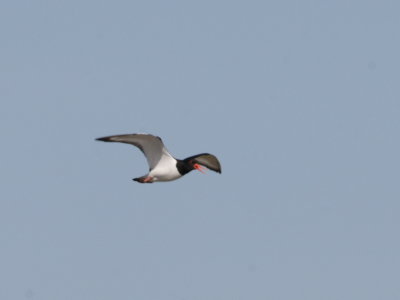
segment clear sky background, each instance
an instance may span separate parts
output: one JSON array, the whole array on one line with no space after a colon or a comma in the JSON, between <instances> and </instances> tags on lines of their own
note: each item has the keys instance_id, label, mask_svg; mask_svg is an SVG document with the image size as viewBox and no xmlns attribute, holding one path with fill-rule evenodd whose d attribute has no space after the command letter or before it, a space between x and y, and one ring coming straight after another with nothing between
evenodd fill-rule
<instances>
[{"instance_id":1,"label":"clear sky background","mask_svg":"<svg viewBox=\"0 0 400 300\"><path fill-rule=\"evenodd\" d=\"M0 299L87 300L125 299L164 300L298 299L305 300L400 299L400 209L399 160L400 104L400 3L396 1L96 1L92 0L64 1L23 0L0 2L0 115L1 150L0 163ZM127 145L98 143L93 140L102 135L147 132L161 136L171 153L179 159L206 151L217 155L222 162L223 174L193 172L176 182L142 185L130 180L147 172L146 160L138 150Z\"/></svg>"}]
</instances>

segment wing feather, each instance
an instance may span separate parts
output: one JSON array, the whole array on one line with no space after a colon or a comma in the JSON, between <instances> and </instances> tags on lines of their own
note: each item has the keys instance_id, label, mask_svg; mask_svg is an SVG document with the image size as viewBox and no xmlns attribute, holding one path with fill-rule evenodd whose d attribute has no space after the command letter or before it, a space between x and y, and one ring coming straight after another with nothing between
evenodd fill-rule
<instances>
[{"instance_id":1,"label":"wing feather","mask_svg":"<svg viewBox=\"0 0 400 300\"><path fill-rule=\"evenodd\" d=\"M160 137L148 134L125 134L123 135L117 135L98 138L96 140L107 142L117 142L130 144L135 146L139 148L145 156L147 160L150 170L154 168L164 155L165 156L173 158L164 145Z\"/></svg>"},{"instance_id":2,"label":"wing feather","mask_svg":"<svg viewBox=\"0 0 400 300\"><path fill-rule=\"evenodd\" d=\"M222 172L220 163L216 156L213 155L208 153L204 153L196 155L195 155L185 159L185 160L192 161L208 168L209 169L214 171L220 173Z\"/></svg>"}]
</instances>

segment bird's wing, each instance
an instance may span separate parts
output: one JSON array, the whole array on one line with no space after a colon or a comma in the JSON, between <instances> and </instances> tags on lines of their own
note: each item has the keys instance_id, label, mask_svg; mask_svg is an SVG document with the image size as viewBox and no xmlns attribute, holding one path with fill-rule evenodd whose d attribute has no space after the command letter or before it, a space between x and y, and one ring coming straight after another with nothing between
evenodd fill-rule
<instances>
[{"instance_id":1,"label":"bird's wing","mask_svg":"<svg viewBox=\"0 0 400 300\"><path fill-rule=\"evenodd\" d=\"M185 159L186 160L191 160L195 163L199 164L208 168L209 169L214 171L220 173L222 172L220 163L217 158L217 157L211 154L207 153L203 153L201 154L195 155Z\"/></svg>"},{"instance_id":2,"label":"bird's wing","mask_svg":"<svg viewBox=\"0 0 400 300\"><path fill-rule=\"evenodd\" d=\"M160 137L155 136L148 134L127 134L123 135L117 135L98 138L96 140L107 142L118 142L125 143L133 145L137 147L142 151L146 158L150 169L151 170L156 166L163 156L173 158L164 145Z\"/></svg>"}]
</instances>

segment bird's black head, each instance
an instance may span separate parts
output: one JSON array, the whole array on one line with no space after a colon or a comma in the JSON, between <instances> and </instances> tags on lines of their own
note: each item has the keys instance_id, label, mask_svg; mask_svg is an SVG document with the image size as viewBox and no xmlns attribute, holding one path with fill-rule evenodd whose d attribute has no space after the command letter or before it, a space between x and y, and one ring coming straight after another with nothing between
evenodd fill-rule
<instances>
[{"instance_id":1,"label":"bird's black head","mask_svg":"<svg viewBox=\"0 0 400 300\"><path fill-rule=\"evenodd\" d=\"M221 173L221 168L220 164L218 160L214 155L207 153L204 153L196 155L187 158L183 160L177 160L177 168L180 174L184 175L195 169L203 173L206 168L207 168L214 171L218 173Z\"/></svg>"},{"instance_id":2,"label":"bird's black head","mask_svg":"<svg viewBox=\"0 0 400 300\"><path fill-rule=\"evenodd\" d=\"M177 159L176 168L177 166L178 171L182 176L186 174L195 169L194 164L191 160L186 159L182 160Z\"/></svg>"}]
</instances>

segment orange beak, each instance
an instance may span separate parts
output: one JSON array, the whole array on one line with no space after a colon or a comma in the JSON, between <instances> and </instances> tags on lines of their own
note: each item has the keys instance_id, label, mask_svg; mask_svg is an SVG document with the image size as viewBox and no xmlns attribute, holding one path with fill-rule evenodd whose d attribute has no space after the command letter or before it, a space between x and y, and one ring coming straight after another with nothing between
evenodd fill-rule
<instances>
[{"instance_id":1,"label":"orange beak","mask_svg":"<svg viewBox=\"0 0 400 300\"><path fill-rule=\"evenodd\" d=\"M194 168L204 174L205 174L205 172L206 168L196 163L193 165Z\"/></svg>"}]
</instances>

